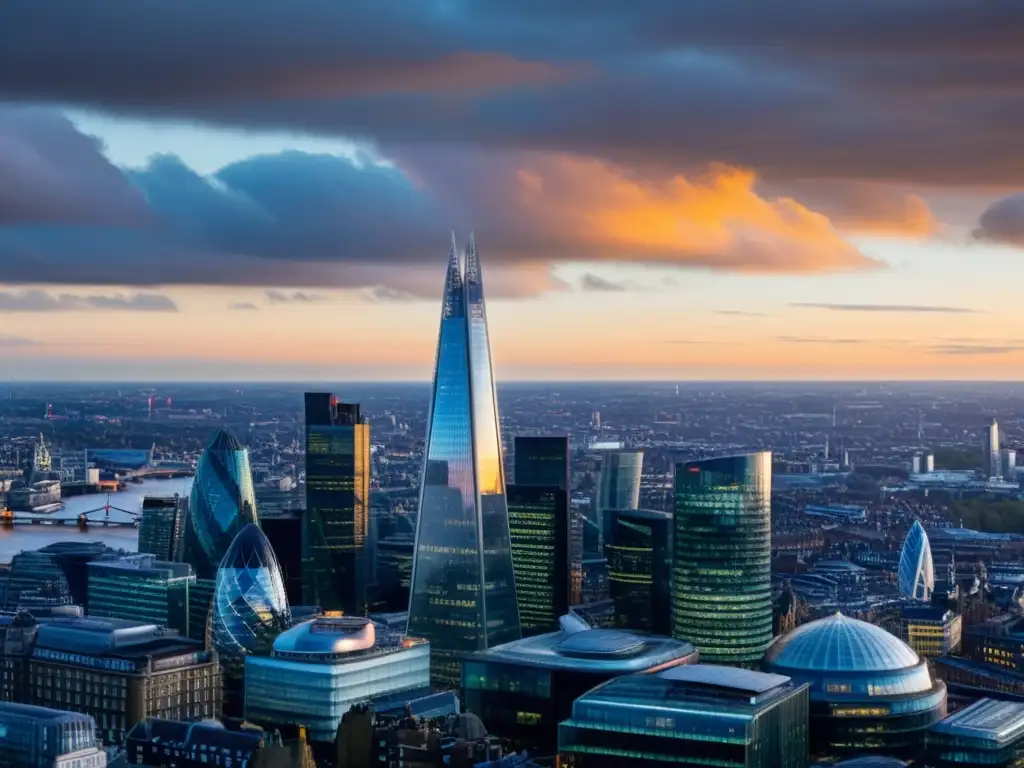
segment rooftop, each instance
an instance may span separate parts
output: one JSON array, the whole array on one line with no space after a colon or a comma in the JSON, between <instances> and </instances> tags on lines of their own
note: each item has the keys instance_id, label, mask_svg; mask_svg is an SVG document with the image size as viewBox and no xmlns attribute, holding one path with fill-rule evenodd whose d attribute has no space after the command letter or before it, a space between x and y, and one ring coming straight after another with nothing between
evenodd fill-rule
<instances>
[{"instance_id":1,"label":"rooftop","mask_svg":"<svg viewBox=\"0 0 1024 768\"><path fill-rule=\"evenodd\" d=\"M715 665L696 664L678 666L652 674L619 676L601 684L578 699L577 704L585 705L602 704L614 707L650 707L660 711L677 710L692 716L697 708L701 713L726 710L732 712L740 711L750 717L770 704L803 688L807 684L797 684L786 676ZM574 705L574 720L579 711ZM593 714L585 714L583 719L589 719ZM694 702L700 702L700 708L694 706Z\"/></svg>"},{"instance_id":2,"label":"rooftop","mask_svg":"<svg viewBox=\"0 0 1024 768\"><path fill-rule=\"evenodd\" d=\"M11 719L31 719L37 721L60 722L80 722L84 720L93 721L92 717L81 713L54 709L38 706L6 702L0 702L0 722L9 723Z\"/></svg>"},{"instance_id":3,"label":"rooftop","mask_svg":"<svg viewBox=\"0 0 1024 768\"><path fill-rule=\"evenodd\" d=\"M919 655L900 639L880 627L837 613L804 625L775 641L767 653L766 660L773 668L807 671L839 672L893 671L913 667L920 663Z\"/></svg>"},{"instance_id":4,"label":"rooftop","mask_svg":"<svg viewBox=\"0 0 1024 768\"><path fill-rule=\"evenodd\" d=\"M932 731L955 736L990 740L1002 743L1021 738L1024 734L1024 702L987 699L983 698L932 726Z\"/></svg>"},{"instance_id":5,"label":"rooftop","mask_svg":"<svg viewBox=\"0 0 1024 768\"><path fill-rule=\"evenodd\" d=\"M176 633L151 624L111 618L82 617L78 618L58 618L41 621L34 649L92 656L102 656L136 660L150 657L203 651L203 643L182 637Z\"/></svg>"},{"instance_id":6,"label":"rooftop","mask_svg":"<svg viewBox=\"0 0 1024 768\"><path fill-rule=\"evenodd\" d=\"M517 640L477 652L473 658L484 661L550 668L626 673L644 670L667 663L696 657L696 648L689 642L627 630L590 628L581 620L572 615L573 622L563 617L562 630Z\"/></svg>"},{"instance_id":7,"label":"rooftop","mask_svg":"<svg viewBox=\"0 0 1024 768\"><path fill-rule=\"evenodd\" d=\"M381 624L379 633L376 624L368 619L359 617L329 617L325 616L302 622L281 633L273 643L273 657L301 660L305 657L312 661L319 661L356 659L371 654L390 652L425 644L426 641L416 638L405 637L395 632L390 632Z\"/></svg>"}]
</instances>

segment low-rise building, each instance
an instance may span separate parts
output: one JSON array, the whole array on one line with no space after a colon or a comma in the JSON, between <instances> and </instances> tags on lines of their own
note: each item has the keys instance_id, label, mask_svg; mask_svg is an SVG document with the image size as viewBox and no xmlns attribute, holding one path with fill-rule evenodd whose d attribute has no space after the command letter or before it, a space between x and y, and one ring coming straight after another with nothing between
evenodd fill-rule
<instances>
[{"instance_id":1,"label":"low-rise building","mask_svg":"<svg viewBox=\"0 0 1024 768\"><path fill-rule=\"evenodd\" d=\"M96 737L94 720L90 716L73 712L13 703L0 703L0 765L15 768L102 768L107 765L107 757Z\"/></svg>"},{"instance_id":2,"label":"low-rise building","mask_svg":"<svg viewBox=\"0 0 1024 768\"><path fill-rule=\"evenodd\" d=\"M900 637L919 655L926 658L933 658L957 652L961 646L962 620L960 615L940 607L928 606L903 606L900 611Z\"/></svg>"},{"instance_id":3,"label":"low-rise building","mask_svg":"<svg viewBox=\"0 0 1024 768\"><path fill-rule=\"evenodd\" d=\"M321 617L295 626L276 637L271 656L249 656L244 660L245 715L248 720L267 727L292 725L306 727L311 742L330 742L334 740L340 720L353 704L368 701L384 703L415 698L429 692L430 678L430 646L426 641L393 633L365 618L349 617Z\"/></svg>"},{"instance_id":4,"label":"low-rise building","mask_svg":"<svg viewBox=\"0 0 1024 768\"><path fill-rule=\"evenodd\" d=\"M650 765L669 765L685 755L685 764L694 768L720 766L745 766L749 768L802 768L808 765L808 685L794 683L789 677L729 667L699 664L690 666L678 666L647 675L633 675L616 678L582 695L573 705L571 717L559 725L558 752L563 764L575 768L643 768Z\"/></svg>"},{"instance_id":5,"label":"low-rise building","mask_svg":"<svg viewBox=\"0 0 1024 768\"><path fill-rule=\"evenodd\" d=\"M1024 763L1024 703L1016 701L1002 701L990 699L981 699L930 727L924 764L929 768L959 768L967 766L990 766L994 768L1010 768Z\"/></svg>"}]
</instances>

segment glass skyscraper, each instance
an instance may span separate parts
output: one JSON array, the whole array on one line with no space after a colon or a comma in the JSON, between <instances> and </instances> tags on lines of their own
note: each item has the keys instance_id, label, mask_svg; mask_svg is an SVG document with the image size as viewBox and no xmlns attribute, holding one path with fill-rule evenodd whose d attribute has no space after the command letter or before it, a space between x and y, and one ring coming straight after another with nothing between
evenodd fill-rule
<instances>
[{"instance_id":1,"label":"glass skyscraper","mask_svg":"<svg viewBox=\"0 0 1024 768\"><path fill-rule=\"evenodd\" d=\"M665 635L671 634L671 598L672 516L664 511L639 510L605 510L611 520L612 539L606 546L610 595L615 607L614 624L619 627Z\"/></svg>"},{"instance_id":2,"label":"glass skyscraper","mask_svg":"<svg viewBox=\"0 0 1024 768\"><path fill-rule=\"evenodd\" d=\"M568 437L515 437L515 484L507 487L510 535L520 621L523 637L556 630L560 616L568 612L574 584L578 592L581 553L574 551L570 515Z\"/></svg>"},{"instance_id":3,"label":"glass skyscraper","mask_svg":"<svg viewBox=\"0 0 1024 768\"><path fill-rule=\"evenodd\" d=\"M898 575L898 587L900 594L912 600L929 601L935 586L934 564L928 537L920 522L915 520L906 537L901 552Z\"/></svg>"},{"instance_id":4,"label":"glass skyscraper","mask_svg":"<svg viewBox=\"0 0 1024 768\"><path fill-rule=\"evenodd\" d=\"M369 575L365 550L369 531L370 513L370 443L369 426L362 418L359 405L342 403L333 395L325 393L305 393L307 505L303 527L303 562L304 602L330 610L340 610L348 614L365 615L367 608Z\"/></svg>"},{"instance_id":5,"label":"glass skyscraper","mask_svg":"<svg viewBox=\"0 0 1024 768\"><path fill-rule=\"evenodd\" d=\"M159 561L172 561L178 559L183 534L188 512L188 498L176 495L166 497L148 496L143 499L142 514L139 526L138 552L152 554Z\"/></svg>"},{"instance_id":6,"label":"glass skyscraper","mask_svg":"<svg viewBox=\"0 0 1024 768\"><path fill-rule=\"evenodd\" d=\"M229 431L220 428L212 437L199 459L191 492L189 508L189 521L185 533L182 560L191 563L198 579L214 579L219 564L236 536L246 525L257 521L257 511L248 452Z\"/></svg>"},{"instance_id":7,"label":"glass skyscraper","mask_svg":"<svg viewBox=\"0 0 1024 768\"><path fill-rule=\"evenodd\" d=\"M743 665L758 663L772 640L771 546L771 455L770 451L678 463L675 469L675 493L673 579L673 636L690 640L698 647L703 661Z\"/></svg>"},{"instance_id":8,"label":"glass skyscraper","mask_svg":"<svg viewBox=\"0 0 1024 768\"><path fill-rule=\"evenodd\" d=\"M462 274L453 238L445 284L420 497L410 599L408 634L430 640L432 676L437 685L458 686L460 677L459 660L464 654L520 638L520 628L512 561L501 442L479 259L472 234L465 253L465 270Z\"/></svg>"},{"instance_id":9,"label":"glass skyscraper","mask_svg":"<svg viewBox=\"0 0 1024 768\"><path fill-rule=\"evenodd\" d=\"M256 524L248 524L237 536L225 556L217 573L216 588L209 626L209 642L220 656L225 678L225 711L233 715L241 714L241 680L246 656L252 653L269 653L275 638L290 625L291 617L283 579L277 559L267 539Z\"/></svg>"}]
</instances>

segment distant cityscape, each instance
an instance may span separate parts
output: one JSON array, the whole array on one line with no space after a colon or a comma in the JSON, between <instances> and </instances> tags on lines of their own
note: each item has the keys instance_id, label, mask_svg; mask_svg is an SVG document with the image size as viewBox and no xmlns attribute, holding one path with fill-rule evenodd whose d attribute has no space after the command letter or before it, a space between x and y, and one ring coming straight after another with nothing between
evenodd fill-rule
<instances>
[{"instance_id":1,"label":"distant cityscape","mask_svg":"<svg viewBox=\"0 0 1024 768\"><path fill-rule=\"evenodd\" d=\"M1024 389L1014 385L931 383L656 383L495 385L486 318L483 271L474 239L449 254L433 384L337 385L332 392L305 385L0 384L0 540L12 553L0 576L0 730L0 764L94 768L108 765L187 766L753 766L868 765L1020 765L1024 752L1024 502L1015 450L1024 445Z\"/></svg>"}]
</instances>

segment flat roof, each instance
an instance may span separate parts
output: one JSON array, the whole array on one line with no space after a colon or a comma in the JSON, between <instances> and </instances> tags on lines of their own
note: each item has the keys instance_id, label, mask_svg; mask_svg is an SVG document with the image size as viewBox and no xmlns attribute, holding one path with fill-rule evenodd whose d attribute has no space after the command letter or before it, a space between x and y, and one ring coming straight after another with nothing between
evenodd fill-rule
<instances>
[{"instance_id":1,"label":"flat roof","mask_svg":"<svg viewBox=\"0 0 1024 768\"><path fill-rule=\"evenodd\" d=\"M646 670L659 665L684 659L696 653L694 646L687 641L619 629L587 629L574 632L558 631L521 639L476 652L469 658L478 661L590 672L609 672L626 673Z\"/></svg>"},{"instance_id":2,"label":"flat roof","mask_svg":"<svg viewBox=\"0 0 1024 768\"><path fill-rule=\"evenodd\" d=\"M983 698L932 726L933 731L961 737L971 737L996 741L1000 743L1018 739L1024 736L1024 702L987 699Z\"/></svg>"},{"instance_id":3,"label":"flat roof","mask_svg":"<svg viewBox=\"0 0 1024 768\"><path fill-rule=\"evenodd\" d=\"M675 681L730 689L751 694L760 694L791 682L791 678L787 676L719 665L705 664L680 665L655 673L661 677Z\"/></svg>"}]
</instances>

